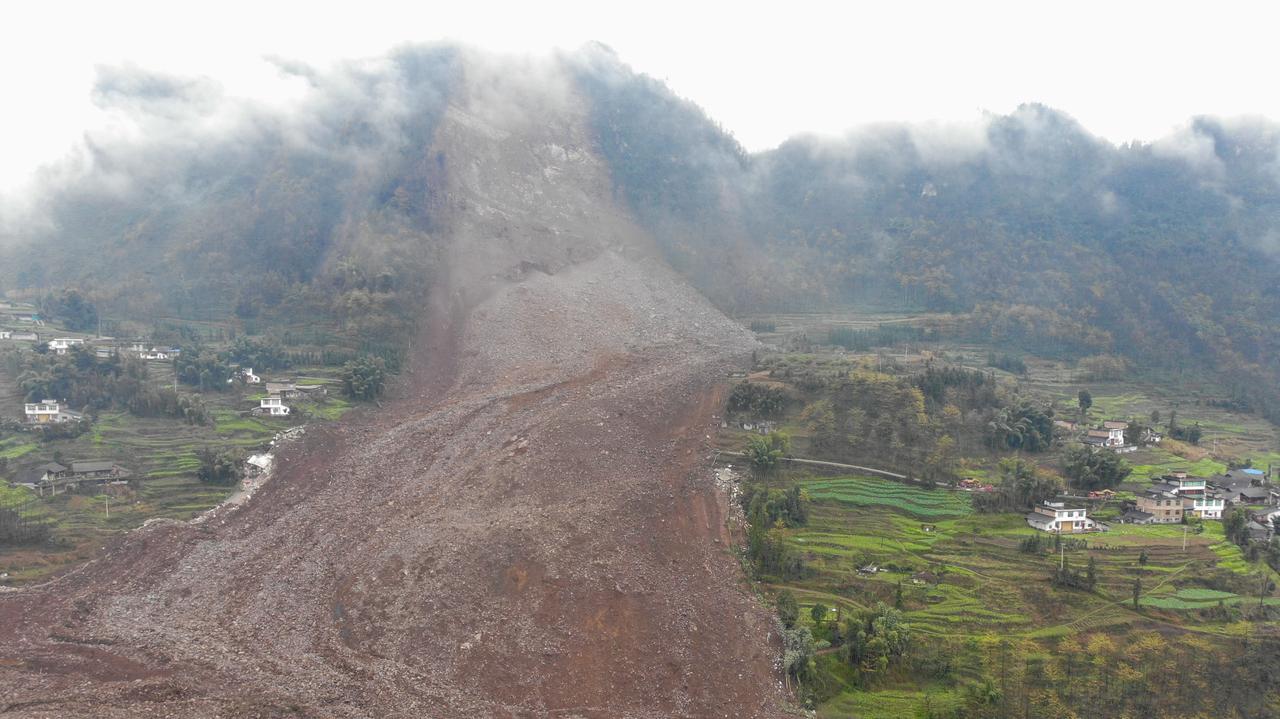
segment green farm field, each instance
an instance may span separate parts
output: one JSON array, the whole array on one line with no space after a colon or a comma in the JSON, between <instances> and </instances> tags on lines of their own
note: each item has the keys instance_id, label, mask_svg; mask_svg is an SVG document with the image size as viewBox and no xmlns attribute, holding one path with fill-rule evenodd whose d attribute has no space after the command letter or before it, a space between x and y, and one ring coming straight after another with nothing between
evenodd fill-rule
<instances>
[{"instance_id":1,"label":"green farm field","mask_svg":"<svg viewBox=\"0 0 1280 719\"><path fill-rule=\"evenodd\" d=\"M1035 533L1020 514L976 514L970 509L968 493L918 487L875 477L828 476L788 470L782 483L798 483L811 501L807 525L785 530L787 543L804 558L807 571L801 579L780 582L764 578L766 594L791 589L801 606L801 621L816 629L808 611L819 602L832 609L831 620L884 604L892 605L901 586L903 611L914 635L928 642L943 642L960 654L955 661L962 665L966 645L999 637L1034 643L1055 641L1071 635L1103 631L1118 636L1137 630L1179 631L1220 638L1239 634L1239 607L1258 602L1259 577L1280 580L1264 563L1247 561L1238 547L1225 541L1219 522L1206 522L1198 533L1180 525L1158 526L1113 525L1108 532L1082 536L1088 545L1032 554L1019 550L1020 542ZM924 700L941 707L956 699L949 688L896 683L869 692L847 688L827 698L817 713L824 717L874 717L909 716ZM1082 572L1091 557L1096 562L1098 583L1093 592L1054 587L1049 577L1062 560ZM835 654L819 658L829 683L842 669ZM1132 607L1133 579L1140 578L1144 587L1139 608ZM880 568L872 575L857 570L872 563ZM1234 613L1210 616L1221 605ZM1267 597L1267 605L1280 604L1280 597Z\"/></svg>"}]
</instances>

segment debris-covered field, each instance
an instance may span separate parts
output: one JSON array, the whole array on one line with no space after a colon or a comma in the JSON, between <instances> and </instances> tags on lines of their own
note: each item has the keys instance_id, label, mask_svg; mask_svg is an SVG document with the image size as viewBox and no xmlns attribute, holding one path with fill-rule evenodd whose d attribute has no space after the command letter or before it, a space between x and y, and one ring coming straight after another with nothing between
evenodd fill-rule
<instances>
[{"instance_id":1,"label":"debris-covered field","mask_svg":"<svg viewBox=\"0 0 1280 719\"><path fill-rule=\"evenodd\" d=\"M451 159L447 196L455 247L449 286L438 288L412 361L387 401L312 431L277 454L270 481L243 505L199 524L160 522L129 534L88 565L51 583L0 595L0 710L14 716L748 717L777 715L781 704L770 613L748 594L727 542L724 499L709 468L710 442L725 395L717 380L752 351L751 337L645 254L644 236L613 203L570 93L520 98L522 83L504 71L473 67L469 93L448 113L432 150ZM559 122L528 124L512 107L552 104Z\"/></svg>"}]
</instances>

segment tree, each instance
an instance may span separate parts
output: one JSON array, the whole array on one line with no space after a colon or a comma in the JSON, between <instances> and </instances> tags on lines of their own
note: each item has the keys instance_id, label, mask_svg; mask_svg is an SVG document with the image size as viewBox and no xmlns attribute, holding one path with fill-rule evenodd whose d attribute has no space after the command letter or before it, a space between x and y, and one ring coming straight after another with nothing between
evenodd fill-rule
<instances>
[{"instance_id":1,"label":"tree","mask_svg":"<svg viewBox=\"0 0 1280 719\"><path fill-rule=\"evenodd\" d=\"M782 457L790 450L790 439L785 433L777 432L772 432L765 436L753 436L749 438L745 449L745 453L754 470L760 475L767 477L775 472Z\"/></svg>"},{"instance_id":2,"label":"tree","mask_svg":"<svg viewBox=\"0 0 1280 719\"><path fill-rule=\"evenodd\" d=\"M1247 524L1248 520L1244 508L1236 508L1229 514L1224 522L1224 535L1230 541L1237 544L1243 544L1248 540Z\"/></svg>"},{"instance_id":3,"label":"tree","mask_svg":"<svg viewBox=\"0 0 1280 719\"><path fill-rule=\"evenodd\" d=\"M1024 511L1057 495L1061 490L1061 482L1059 478L1041 470L1035 464L1020 458L1014 457L1001 460L999 466L1001 480L994 492L977 492L972 494L972 502L975 509L982 512Z\"/></svg>"},{"instance_id":4,"label":"tree","mask_svg":"<svg viewBox=\"0 0 1280 719\"><path fill-rule=\"evenodd\" d=\"M46 301L45 305L50 314L62 319L67 328L78 331L88 331L96 329L98 321L98 313L96 307L90 302L77 289L65 289L56 298Z\"/></svg>"},{"instance_id":5,"label":"tree","mask_svg":"<svg viewBox=\"0 0 1280 719\"><path fill-rule=\"evenodd\" d=\"M371 401L381 396L384 390L386 378L386 367L385 362L382 358L365 355L344 364L342 378L344 395L351 399Z\"/></svg>"},{"instance_id":6,"label":"tree","mask_svg":"<svg viewBox=\"0 0 1280 719\"><path fill-rule=\"evenodd\" d=\"M1148 552L1144 549L1142 549L1138 558L1138 562L1140 566L1144 566L1148 563L1149 559Z\"/></svg>"},{"instance_id":7,"label":"tree","mask_svg":"<svg viewBox=\"0 0 1280 719\"><path fill-rule=\"evenodd\" d=\"M1192 444L1198 444L1203 435L1203 431L1198 421L1196 423L1186 430L1186 440Z\"/></svg>"},{"instance_id":8,"label":"tree","mask_svg":"<svg viewBox=\"0 0 1280 719\"><path fill-rule=\"evenodd\" d=\"M1090 555L1087 565L1085 577L1085 586L1089 591L1093 591L1097 583L1097 566L1095 557Z\"/></svg>"},{"instance_id":9,"label":"tree","mask_svg":"<svg viewBox=\"0 0 1280 719\"><path fill-rule=\"evenodd\" d=\"M799 615L799 611L798 604L794 595L791 591L783 589L778 595L776 601L776 608L778 615L784 626L789 629L794 627Z\"/></svg>"},{"instance_id":10,"label":"tree","mask_svg":"<svg viewBox=\"0 0 1280 719\"><path fill-rule=\"evenodd\" d=\"M1142 591L1142 583L1140 577L1135 577L1132 589L1132 598L1133 606L1136 611L1139 607L1139 604Z\"/></svg>"},{"instance_id":11,"label":"tree","mask_svg":"<svg viewBox=\"0 0 1280 719\"><path fill-rule=\"evenodd\" d=\"M1117 453L1084 445L1068 449L1065 456L1064 472L1074 486L1081 490L1088 491L1116 487L1131 473L1132 469Z\"/></svg>"},{"instance_id":12,"label":"tree","mask_svg":"<svg viewBox=\"0 0 1280 719\"><path fill-rule=\"evenodd\" d=\"M826 621L829 610L827 606L821 603L817 603L812 608L810 613L811 617L815 624L820 624Z\"/></svg>"},{"instance_id":13,"label":"tree","mask_svg":"<svg viewBox=\"0 0 1280 719\"><path fill-rule=\"evenodd\" d=\"M1086 389L1081 389L1078 393L1078 406L1082 419L1086 416L1089 409L1093 404L1091 393Z\"/></svg>"},{"instance_id":14,"label":"tree","mask_svg":"<svg viewBox=\"0 0 1280 719\"><path fill-rule=\"evenodd\" d=\"M197 450L196 454L200 464L197 473L198 478L203 482L220 485L233 485L244 477L244 468L242 458L233 452L219 451L207 447Z\"/></svg>"},{"instance_id":15,"label":"tree","mask_svg":"<svg viewBox=\"0 0 1280 719\"><path fill-rule=\"evenodd\" d=\"M809 627L787 627L781 632L784 646L783 661L784 668L789 676L798 680L803 680L813 674L817 647Z\"/></svg>"}]
</instances>

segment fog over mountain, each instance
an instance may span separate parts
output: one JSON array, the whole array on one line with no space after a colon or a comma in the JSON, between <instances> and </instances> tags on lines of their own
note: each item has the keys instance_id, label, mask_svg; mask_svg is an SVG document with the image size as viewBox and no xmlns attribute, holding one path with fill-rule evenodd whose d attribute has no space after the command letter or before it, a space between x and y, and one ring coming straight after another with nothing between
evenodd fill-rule
<instances>
[{"instance_id":1,"label":"fog over mountain","mask_svg":"<svg viewBox=\"0 0 1280 719\"><path fill-rule=\"evenodd\" d=\"M229 97L216 82L133 67L100 69L93 100L113 119L5 208L0 293L6 298L5 395L30 421L10 422L0 459L17 458L31 490L5 515L13 535L45 528L45 507L78 513L56 527L91 533L49 567L39 555L0 591L0 712L29 717L789 717L838 695L907 709L865 689L909 687L920 717L1021 715L1038 705L1148 716L1150 706L1225 707L1230 716L1266 717L1276 700L1268 566L1280 568L1280 543L1244 515L1203 514L1195 526L1125 527L1110 546L1060 534L1099 528L1138 505L1119 505L1143 490L1118 450L1146 451L1143 481L1188 462L1197 473L1274 458L1280 420L1280 125L1259 118L1193 118L1181 131L1153 143L1115 145L1038 103L968 124L875 124L840 137L799 136L759 154L696 106L600 44L549 56L497 55L457 45L412 46L325 68L277 60L294 93L267 103ZM1095 442L1072 422L1112 417L1140 380L1165 389ZM156 500L158 479L197 485L206 504ZM851 351L835 334L859 322L890 341ZM1208 457L1201 433L1232 425L1233 455ZM1082 382L1093 368L1120 369L1097 406ZM1156 498L1171 526L1207 498ZM806 332L776 332L763 313L808 313ZM1185 595L1196 614L1185 626L1160 613ZM855 320L833 327L825 314L905 317L910 324ZM1094 493L1087 510L1047 504L1064 493ZM125 493L96 505L74 479ZM1245 476L1233 502L1267 497ZM242 480L246 448L265 472ZM787 581L823 577L797 599ZM1214 411L1176 425L1176 408ZM932 691L947 686L956 706L935 705Z\"/></svg>"},{"instance_id":2,"label":"fog over mountain","mask_svg":"<svg viewBox=\"0 0 1280 719\"><path fill-rule=\"evenodd\" d=\"M1155 142L1116 145L1092 135L1061 110L1031 104L968 124L885 124L855 129L842 138L799 136L763 154L746 153L727 130L656 80L634 73L606 47L592 46L548 60L515 59L521 65L567 68L589 108L596 144L610 166L613 189L654 234L669 261L729 312L847 305L908 306L965 313L970 330L1033 348L1044 341L1077 354L1115 353L1167 367L1210 361L1248 378L1276 371L1275 292L1280 126L1261 118L1194 118L1179 132ZM25 210L9 212L10 258L0 276L5 288L87 286L105 306L137 310L248 302L270 311L282 298L258 296L264 271L302 288L344 262L403 286L423 284L432 273L433 225L443 162L428 152L439 113L458 79L458 55L478 52L443 46L403 48L384 57L347 62L324 71L280 61L280 69L306 88L295 102L267 106L223 97L208 79L171 77L137 68L105 68L93 96L123 120L114 131L88 135L76 159L45 170ZM544 68L521 78L531 84L549 76ZM511 113L537 113L512 102Z\"/></svg>"}]
</instances>

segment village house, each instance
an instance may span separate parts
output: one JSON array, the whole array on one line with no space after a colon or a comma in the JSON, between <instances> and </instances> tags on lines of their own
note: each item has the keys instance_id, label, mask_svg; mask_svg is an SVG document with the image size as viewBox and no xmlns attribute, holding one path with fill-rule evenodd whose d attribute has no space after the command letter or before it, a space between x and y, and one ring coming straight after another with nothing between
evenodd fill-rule
<instances>
[{"instance_id":1,"label":"village house","mask_svg":"<svg viewBox=\"0 0 1280 719\"><path fill-rule=\"evenodd\" d=\"M71 347L80 346L84 344L84 339L80 338L53 338L48 343L48 349L58 355L66 355Z\"/></svg>"},{"instance_id":2,"label":"village house","mask_svg":"<svg viewBox=\"0 0 1280 719\"><path fill-rule=\"evenodd\" d=\"M1267 485L1265 472L1252 468L1237 468L1213 478L1211 482L1225 501L1234 505L1260 505L1272 503L1273 489Z\"/></svg>"},{"instance_id":3,"label":"village house","mask_svg":"<svg viewBox=\"0 0 1280 719\"><path fill-rule=\"evenodd\" d=\"M241 380L247 384L260 384L262 381L261 377L254 373L253 368L242 368L238 374Z\"/></svg>"},{"instance_id":4,"label":"village house","mask_svg":"<svg viewBox=\"0 0 1280 719\"><path fill-rule=\"evenodd\" d=\"M51 487L56 492L58 487L75 486L83 484L98 484L126 480L132 476L132 472L109 460L85 460L81 461L72 461L68 467L53 462L40 467L45 471L35 485L40 489Z\"/></svg>"},{"instance_id":5,"label":"village house","mask_svg":"<svg viewBox=\"0 0 1280 719\"><path fill-rule=\"evenodd\" d=\"M1098 429L1091 429L1087 431L1083 440L1086 444L1111 449L1118 449L1124 446L1124 428L1104 428Z\"/></svg>"},{"instance_id":6,"label":"village house","mask_svg":"<svg viewBox=\"0 0 1280 719\"><path fill-rule=\"evenodd\" d=\"M1207 479L1189 476L1185 470L1176 470L1162 478L1162 482L1153 486L1154 490L1171 493L1183 499L1184 516L1205 519L1221 519L1227 501L1215 491L1209 490Z\"/></svg>"},{"instance_id":7,"label":"village house","mask_svg":"<svg viewBox=\"0 0 1280 719\"><path fill-rule=\"evenodd\" d=\"M292 399L297 398L301 393L294 383L266 382L265 387L268 394L284 399Z\"/></svg>"},{"instance_id":8,"label":"village house","mask_svg":"<svg viewBox=\"0 0 1280 719\"><path fill-rule=\"evenodd\" d=\"M283 399L278 396L271 396L260 399L259 412L273 416L286 416L290 414L291 409L283 403Z\"/></svg>"},{"instance_id":9,"label":"village house","mask_svg":"<svg viewBox=\"0 0 1280 719\"><path fill-rule=\"evenodd\" d=\"M1183 499L1175 493L1158 485L1142 493L1136 500L1136 512L1131 512L1126 515L1126 521L1137 524L1182 523L1184 512ZM1142 515L1148 515L1145 519Z\"/></svg>"},{"instance_id":10,"label":"village house","mask_svg":"<svg viewBox=\"0 0 1280 719\"><path fill-rule=\"evenodd\" d=\"M147 360L154 360L165 361L169 360L173 353L170 349L153 347L140 353L140 358Z\"/></svg>"},{"instance_id":11,"label":"village house","mask_svg":"<svg viewBox=\"0 0 1280 719\"><path fill-rule=\"evenodd\" d=\"M5 339L13 341L20 341L39 342L39 334L31 332L9 331L5 331L3 334L8 336L0 336L0 339Z\"/></svg>"},{"instance_id":12,"label":"village house","mask_svg":"<svg viewBox=\"0 0 1280 719\"><path fill-rule=\"evenodd\" d=\"M46 399L39 402L24 404L24 413L26 421L31 424L43 424L68 422L82 419L82 415L63 408L59 402L51 399Z\"/></svg>"},{"instance_id":13,"label":"village house","mask_svg":"<svg viewBox=\"0 0 1280 719\"><path fill-rule=\"evenodd\" d=\"M1026 519L1029 525L1042 531L1066 533L1079 533L1104 530L1105 526L1087 517L1087 510L1083 508L1069 508L1060 502L1046 502L1036 506L1034 511L1026 515Z\"/></svg>"},{"instance_id":14,"label":"village house","mask_svg":"<svg viewBox=\"0 0 1280 719\"><path fill-rule=\"evenodd\" d=\"M12 331L6 330L0 330L0 340L8 340L12 339Z\"/></svg>"},{"instance_id":15,"label":"village house","mask_svg":"<svg viewBox=\"0 0 1280 719\"><path fill-rule=\"evenodd\" d=\"M273 456L268 453L250 455L246 460L246 472L248 476L256 476L261 473L269 471L273 462Z\"/></svg>"},{"instance_id":16,"label":"village house","mask_svg":"<svg viewBox=\"0 0 1280 719\"><path fill-rule=\"evenodd\" d=\"M56 462L50 462L20 471L17 476L18 484L34 489L44 480L46 476L56 476L58 473L66 471L68 468Z\"/></svg>"},{"instance_id":17,"label":"village house","mask_svg":"<svg viewBox=\"0 0 1280 719\"><path fill-rule=\"evenodd\" d=\"M1269 542L1273 534L1272 526L1268 525L1264 525L1256 521L1249 521L1246 525L1246 529L1249 539L1253 541Z\"/></svg>"}]
</instances>

